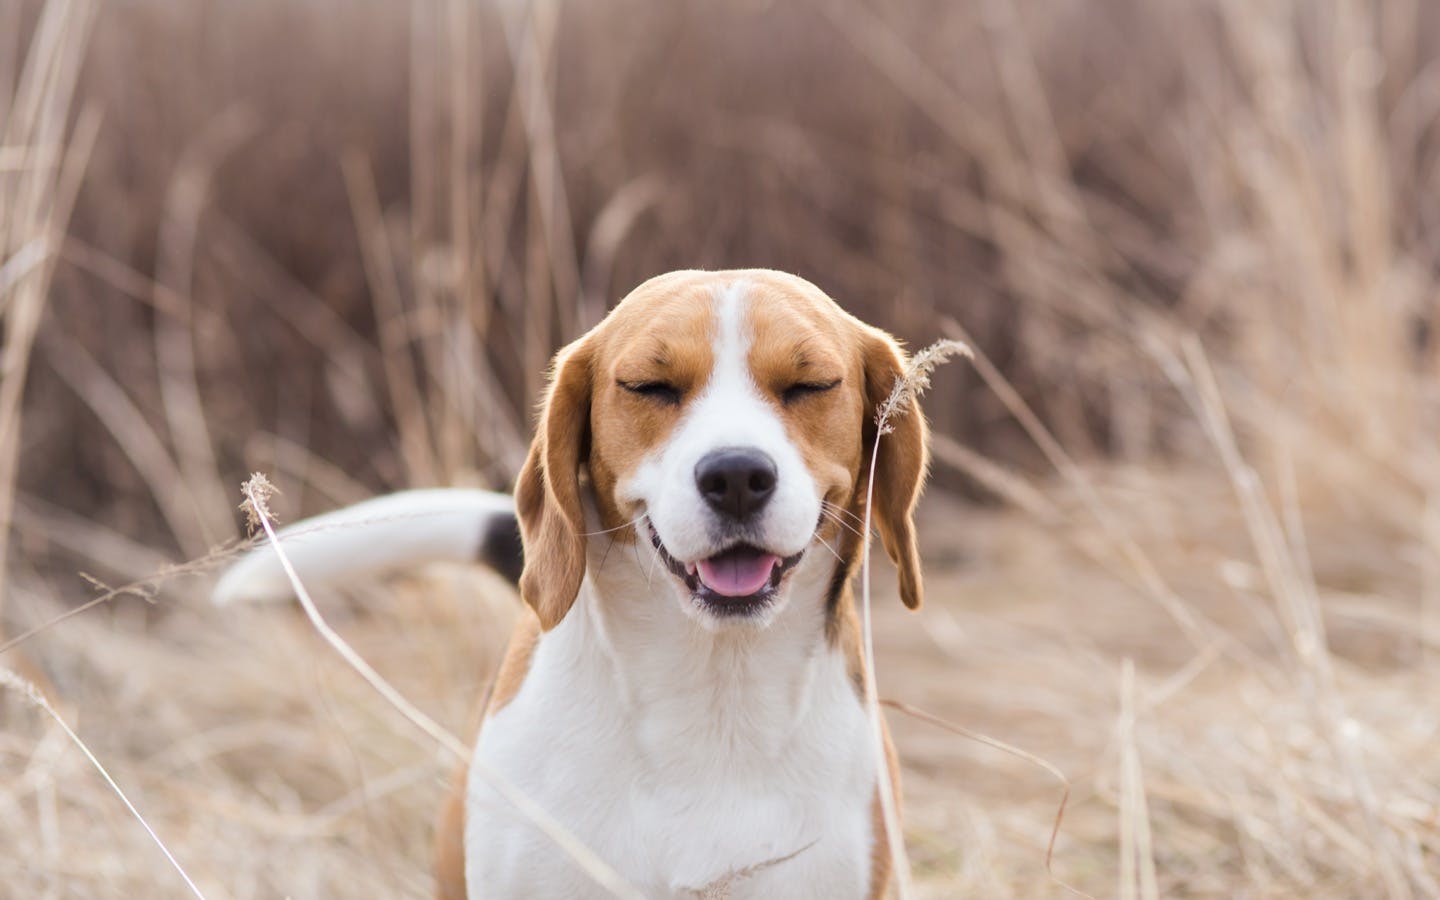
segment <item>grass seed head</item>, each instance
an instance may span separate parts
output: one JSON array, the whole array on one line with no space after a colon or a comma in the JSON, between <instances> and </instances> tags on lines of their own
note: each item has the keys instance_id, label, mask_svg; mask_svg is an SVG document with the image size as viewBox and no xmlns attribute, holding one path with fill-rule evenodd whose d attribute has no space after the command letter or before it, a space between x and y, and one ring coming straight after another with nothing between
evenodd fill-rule
<instances>
[{"instance_id":1,"label":"grass seed head","mask_svg":"<svg viewBox=\"0 0 1440 900\"><path fill-rule=\"evenodd\" d=\"M238 508L245 514L247 527L252 536L262 528L262 518L275 522L277 519L268 506L270 498L281 493L262 472L253 472L242 488L246 498Z\"/></svg>"},{"instance_id":2,"label":"grass seed head","mask_svg":"<svg viewBox=\"0 0 1440 900\"><path fill-rule=\"evenodd\" d=\"M937 367L955 356L972 357L969 346L960 341L951 339L940 339L912 356L903 374L897 378L892 390L877 412L876 419L879 435L888 433L893 429L892 420L907 413L913 397L917 397L930 387L930 378Z\"/></svg>"}]
</instances>

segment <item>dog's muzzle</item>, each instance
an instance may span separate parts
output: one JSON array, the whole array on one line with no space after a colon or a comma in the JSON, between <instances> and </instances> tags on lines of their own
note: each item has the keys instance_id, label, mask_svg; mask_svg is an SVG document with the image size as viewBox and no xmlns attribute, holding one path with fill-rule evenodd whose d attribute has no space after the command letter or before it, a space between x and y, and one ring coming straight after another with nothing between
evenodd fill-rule
<instances>
[{"instance_id":1,"label":"dog's muzzle","mask_svg":"<svg viewBox=\"0 0 1440 900\"><path fill-rule=\"evenodd\" d=\"M705 609L718 616L735 617L754 615L772 602L785 576L799 563L804 551L784 558L748 543L736 543L713 555L690 563L683 563L670 554L653 525L647 520L645 524L653 546L672 574L684 584L694 597Z\"/></svg>"}]
</instances>

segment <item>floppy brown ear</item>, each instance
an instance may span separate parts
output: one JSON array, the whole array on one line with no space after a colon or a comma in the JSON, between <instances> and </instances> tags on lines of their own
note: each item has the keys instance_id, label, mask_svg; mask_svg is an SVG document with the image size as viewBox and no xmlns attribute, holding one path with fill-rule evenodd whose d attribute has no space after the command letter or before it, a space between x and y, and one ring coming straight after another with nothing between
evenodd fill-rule
<instances>
[{"instance_id":1,"label":"floppy brown ear","mask_svg":"<svg viewBox=\"0 0 1440 900\"><path fill-rule=\"evenodd\" d=\"M545 631L558 624L573 605L585 572L584 518L580 495L579 472L588 438L592 383L590 350L583 338L557 353L536 433L515 488L515 501L524 547L524 565L519 584L522 598L534 609Z\"/></svg>"},{"instance_id":2,"label":"floppy brown ear","mask_svg":"<svg viewBox=\"0 0 1440 900\"><path fill-rule=\"evenodd\" d=\"M928 467L928 428L916 398L912 396L903 408L888 420L890 431L880 436L872 502L873 519L885 549L897 568L900 596L909 609L919 608L923 600L923 586L913 514ZM871 454L875 452L876 414L891 394L905 369L905 357L897 343L883 332L872 330L865 338L864 361L867 420L864 432L866 469L860 476L867 477Z\"/></svg>"}]
</instances>

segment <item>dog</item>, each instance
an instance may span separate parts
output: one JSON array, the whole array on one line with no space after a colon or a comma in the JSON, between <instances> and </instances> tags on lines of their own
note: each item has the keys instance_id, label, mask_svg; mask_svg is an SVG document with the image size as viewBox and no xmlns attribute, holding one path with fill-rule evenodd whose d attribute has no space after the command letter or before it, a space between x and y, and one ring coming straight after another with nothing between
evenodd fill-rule
<instances>
[{"instance_id":1,"label":"dog","mask_svg":"<svg viewBox=\"0 0 1440 900\"><path fill-rule=\"evenodd\" d=\"M557 353L534 439L512 497L483 491L427 490L397 493L290 527L283 538L302 579L323 582L426 559L478 559L516 577L525 608L486 702L472 759L508 779L647 897L879 898L892 874L878 779L888 778L899 797L898 766L887 734L880 760L865 705L861 637L850 582L857 567L877 413L905 371L906 357L896 339L846 313L820 289L799 277L767 270L673 272L646 281L621 300L599 325ZM603 893L584 871L491 788L461 769L436 840L440 897L577 898ZM897 571L899 597L911 610L921 606L923 590L913 514L928 464L926 423L914 404L881 439L873 486L873 524ZM287 595L288 587L273 552L262 547L225 573L214 594L221 602Z\"/></svg>"}]
</instances>

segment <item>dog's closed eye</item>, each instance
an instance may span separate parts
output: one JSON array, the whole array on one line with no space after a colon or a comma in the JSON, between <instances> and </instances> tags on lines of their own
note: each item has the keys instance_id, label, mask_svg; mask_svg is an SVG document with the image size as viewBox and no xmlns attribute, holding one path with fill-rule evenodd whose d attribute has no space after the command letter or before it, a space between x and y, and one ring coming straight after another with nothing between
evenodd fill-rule
<instances>
[{"instance_id":1,"label":"dog's closed eye","mask_svg":"<svg viewBox=\"0 0 1440 900\"><path fill-rule=\"evenodd\" d=\"M651 399L670 405L675 405L679 403L682 397L682 392L678 387L662 381L642 381L634 382L620 381L616 383L623 389L632 394Z\"/></svg>"},{"instance_id":2,"label":"dog's closed eye","mask_svg":"<svg viewBox=\"0 0 1440 900\"><path fill-rule=\"evenodd\" d=\"M784 404L790 405L811 396L824 393L832 390L841 384L841 380L837 379L829 382L803 382L794 384L785 389L781 395Z\"/></svg>"}]
</instances>

